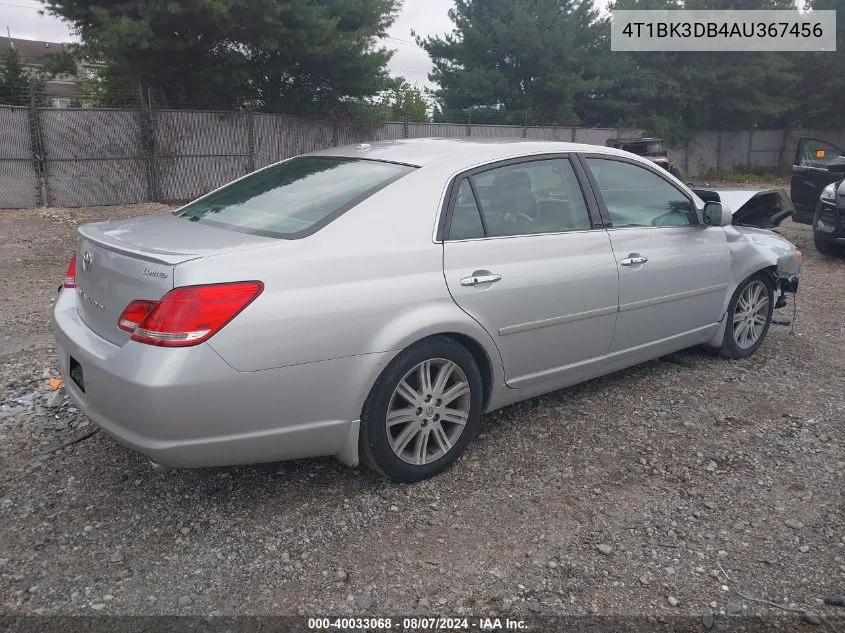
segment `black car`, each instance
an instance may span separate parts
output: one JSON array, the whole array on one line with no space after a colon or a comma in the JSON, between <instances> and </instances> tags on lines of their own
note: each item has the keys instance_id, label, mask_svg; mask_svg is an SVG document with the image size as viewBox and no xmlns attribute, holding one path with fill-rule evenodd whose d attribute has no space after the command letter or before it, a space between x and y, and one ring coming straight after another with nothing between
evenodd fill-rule
<instances>
[{"instance_id":1,"label":"black car","mask_svg":"<svg viewBox=\"0 0 845 633\"><path fill-rule=\"evenodd\" d=\"M812 224L815 246L822 254L834 255L837 251L841 252L845 246L845 157L840 157L828 166L828 170L837 177L836 181L827 185L823 190L818 201Z\"/></svg>"},{"instance_id":2,"label":"black car","mask_svg":"<svg viewBox=\"0 0 845 633\"><path fill-rule=\"evenodd\" d=\"M822 140L807 137L799 139L796 157L792 168L791 195L795 209L794 221L812 225L815 245L819 251L825 254L833 254L845 246L845 181L845 157L839 148Z\"/></svg>"},{"instance_id":3,"label":"black car","mask_svg":"<svg viewBox=\"0 0 845 633\"><path fill-rule=\"evenodd\" d=\"M641 138L611 138L606 141L606 146L633 153L646 158L669 172L677 178L682 179L682 175L680 171L673 161L669 157L663 139L657 138L643 137Z\"/></svg>"},{"instance_id":4,"label":"black car","mask_svg":"<svg viewBox=\"0 0 845 633\"><path fill-rule=\"evenodd\" d=\"M821 192L829 184L842 178L835 173L831 173L827 167L843 154L842 150L830 143L816 138L802 137L798 141L796 153L792 168L790 195L795 207L795 214L792 221L807 224L812 223Z\"/></svg>"}]
</instances>

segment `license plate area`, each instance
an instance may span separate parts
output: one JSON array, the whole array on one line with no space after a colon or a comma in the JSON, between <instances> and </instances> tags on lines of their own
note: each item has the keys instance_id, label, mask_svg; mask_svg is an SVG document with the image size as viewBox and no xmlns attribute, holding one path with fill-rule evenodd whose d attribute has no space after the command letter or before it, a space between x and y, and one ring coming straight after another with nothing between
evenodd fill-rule
<instances>
[{"instance_id":1,"label":"license plate area","mask_svg":"<svg viewBox=\"0 0 845 633\"><path fill-rule=\"evenodd\" d=\"M69 361L69 376L77 386L84 394L85 391L85 387L82 367L77 360L70 356Z\"/></svg>"}]
</instances>

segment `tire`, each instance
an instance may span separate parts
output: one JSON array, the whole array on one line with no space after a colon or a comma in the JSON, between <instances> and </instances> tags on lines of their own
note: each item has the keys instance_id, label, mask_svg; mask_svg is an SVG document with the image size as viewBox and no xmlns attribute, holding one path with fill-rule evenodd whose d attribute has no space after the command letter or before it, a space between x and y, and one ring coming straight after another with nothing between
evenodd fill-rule
<instances>
[{"instance_id":1,"label":"tire","mask_svg":"<svg viewBox=\"0 0 845 633\"><path fill-rule=\"evenodd\" d=\"M814 243L817 250L822 254L828 256L833 256L837 255L835 246L824 240L819 239L818 235L814 230Z\"/></svg>"},{"instance_id":2,"label":"tire","mask_svg":"<svg viewBox=\"0 0 845 633\"><path fill-rule=\"evenodd\" d=\"M764 271L752 275L739 284L730 301L726 317L727 321L723 341L718 351L722 357L734 359L744 358L752 355L760 346L765 338L771 323L774 304L774 286L770 277ZM750 310L746 311L743 305L750 305ZM750 299L753 303L747 304ZM764 318L764 323L759 322ZM743 318L744 313L747 317Z\"/></svg>"},{"instance_id":3,"label":"tire","mask_svg":"<svg viewBox=\"0 0 845 633\"><path fill-rule=\"evenodd\" d=\"M464 451L471 440L479 420L483 403L483 386L480 371L471 353L455 340L445 336L436 336L424 340L404 350L385 368L368 396L362 411L359 450L363 463L373 470L397 482L414 483L431 477L450 467ZM421 382L424 371L429 378L426 385ZM446 376L443 386L437 379ZM389 412L393 421L388 425Z\"/></svg>"},{"instance_id":4,"label":"tire","mask_svg":"<svg viewBox=\"0 0 845 633\"><path fill-rule=\"evenodd\" d=\"M819 238L819 233L817 229L821 212L819 209L814 213L812 221L814 244L816 248L821 254L829 256L834 256L838 253L836 247L832 244L824 240Z\"/></svg>"}]
</instances>

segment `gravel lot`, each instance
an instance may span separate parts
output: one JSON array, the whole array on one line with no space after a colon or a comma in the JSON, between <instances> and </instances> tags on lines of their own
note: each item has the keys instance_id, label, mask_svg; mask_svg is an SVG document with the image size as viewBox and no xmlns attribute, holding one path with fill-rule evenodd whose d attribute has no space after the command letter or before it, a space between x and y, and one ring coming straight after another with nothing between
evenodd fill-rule
<instances>
[{"instance_id":1,"label":"gravel lot","mask_svg":"<svg viewBox=\"0 0 845 633\"><path fill-rule=\"evenodd\" d=\"M821 603L823 595L845 595L845 436L843 430L845 375L845 260L822 257L813 246L809 227L787 222L778 230L805 252L795 326L772 325L767 342L752 359L730 362L695 349L487 415L467 455L453 469L434 480L413 486L396 485L328 459L154 474L144 459L98 432L64 448L55 449L96 429L47 380L58 373L49 327L50 304L63 277L76 223L150 212L163 206L0 211L4 297L0 312L0 613L11 614L490 614L651 614L658 616L740 613L780 613L739 594L806 609L835 620L845 611ZM792 318L792 303L778 315Z\"/></svg>"}]
</instances>

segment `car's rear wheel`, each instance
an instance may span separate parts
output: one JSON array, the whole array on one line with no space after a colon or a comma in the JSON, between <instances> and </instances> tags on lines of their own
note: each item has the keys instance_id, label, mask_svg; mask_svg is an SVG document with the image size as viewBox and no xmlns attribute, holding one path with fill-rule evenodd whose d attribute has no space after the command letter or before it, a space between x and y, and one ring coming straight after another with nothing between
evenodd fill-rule
<instances>
[{"instance_id":1,"label":"car's rear wheel","mask_svg":"<svg viewBox=\"0 0 845 633\"><path fill-rule=\"evenodd\" d=\"M483 399L481 374L471 353L456 341L443 335L423 340L400 353L381 374L364 405L361 418L360 451L362 459L367 466L397 481L409 483L425 479L446 470L461 455L472 438L480 416Z\"/></svg>"},{"instance_id":2,"label":"car's rear wheel","mask_svg":"<svg viewBox=\"0 0 845 633\"><path fill-rule=\"evenodd\" d=\"M749 277L740 283L730 301L727 313L727 320L724 338L719 350L722 356L735 359L747 357L753 354L761 345L768 331L771 321L774 303L774 288L770 277L761 271Z\"/></svg>"}]
</instances>

